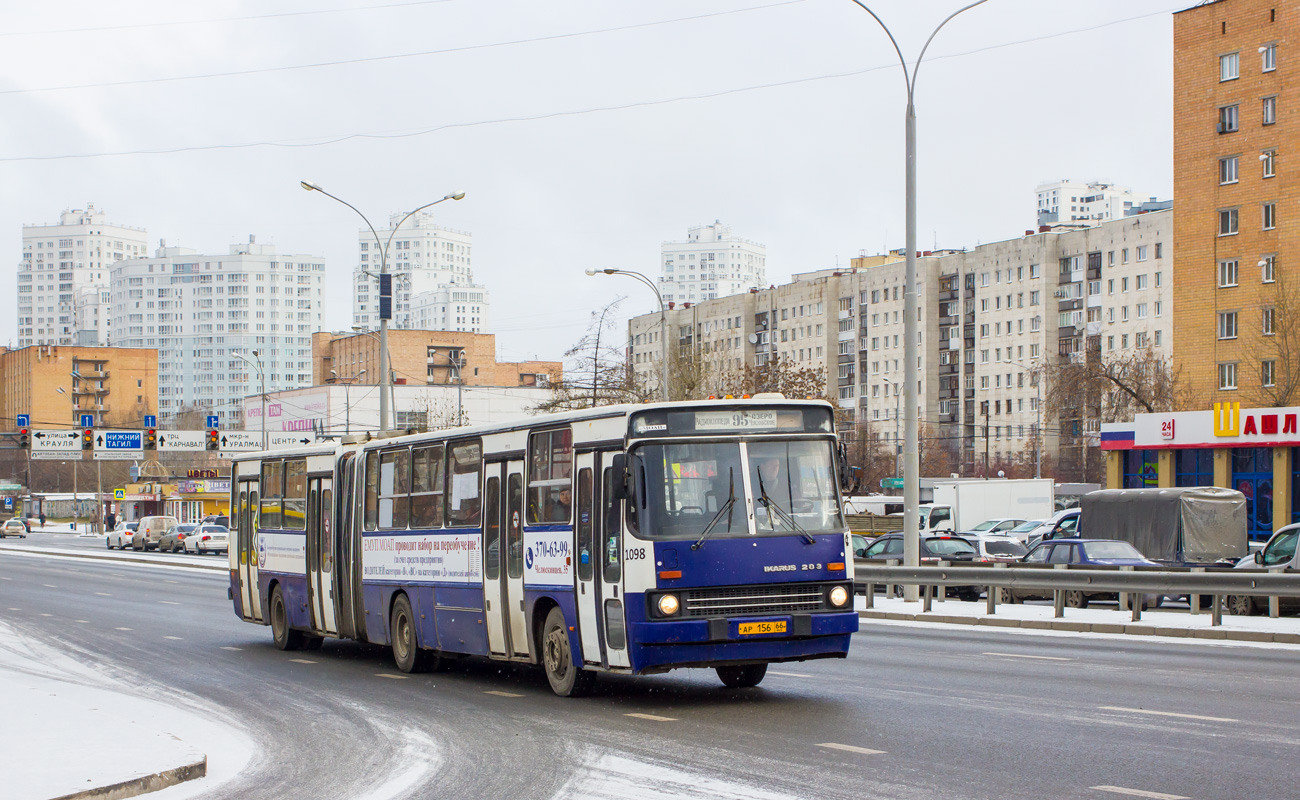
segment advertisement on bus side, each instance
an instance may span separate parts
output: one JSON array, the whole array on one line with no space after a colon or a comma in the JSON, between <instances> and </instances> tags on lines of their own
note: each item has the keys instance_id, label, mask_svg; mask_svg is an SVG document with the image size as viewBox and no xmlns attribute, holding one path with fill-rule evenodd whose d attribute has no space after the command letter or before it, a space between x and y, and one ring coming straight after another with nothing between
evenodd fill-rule
<instances>
[{"instance_id":1,"label":"advertisement on bus side","mask_svg":"<svg viewBox=\"0 0 1300 800\"><path fill-rule=\"evenodd\" d=\"M395 580L403 582L433 581L463 583L479 583L482 579L482 558L479 533L475 532L449 534L367 535L362 540L363 580Z\"/></svg>"}]
</instances>

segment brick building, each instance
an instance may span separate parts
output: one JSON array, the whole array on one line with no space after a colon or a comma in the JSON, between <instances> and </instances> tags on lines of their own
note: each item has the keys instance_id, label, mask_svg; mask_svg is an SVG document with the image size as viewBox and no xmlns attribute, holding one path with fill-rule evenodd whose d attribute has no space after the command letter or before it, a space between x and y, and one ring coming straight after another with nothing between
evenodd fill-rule
<instances>
[{"instance_id":1,"label":"brick building","mask_svg":"<svg viewBox=\"0 0 1300 800\"><path fill-rule=\"evenodd\" d=\"M30 414L32 427L75 427L81 414L94 414L97 427L141 428L144 416L157 414L158 352L152 349L34 345L15 350L0 349L0 418L11 425L17 414Z\"/></svg>"},{"instance_id":2,"label":"brick building","mask_svg":"<svg viewBox=\"0 0 1300 800\"><path fill-rule=\"evenodd\" d=\"M458 375L467 386L547 386L562 375L564 365L558 361L497 362L496 358L495 335L469 332L389 329L389 351L395 384L456 384ZM313 385L334 383L376 384L380 382L378 335L368 333L341 333L319 332L312 336Z\"/></svg>"}]
</instances>

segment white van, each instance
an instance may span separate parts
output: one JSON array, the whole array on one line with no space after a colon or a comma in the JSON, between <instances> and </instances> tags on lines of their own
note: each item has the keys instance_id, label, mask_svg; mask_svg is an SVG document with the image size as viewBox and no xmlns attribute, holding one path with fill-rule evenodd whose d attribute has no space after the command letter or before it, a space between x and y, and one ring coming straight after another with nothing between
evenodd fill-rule
<instances>
[{"instance_id":1,"label":"white van","mask_svg":"<svg viewBox=\"0 0 1300 800\"><path fill-rule=\"evenodd\" d=\"M147 516L141 519L132 538L132 550L146 550L157 549L160 539L171 528L179 524L177 518L170 516Z\"/></svg>"}]
</instances>

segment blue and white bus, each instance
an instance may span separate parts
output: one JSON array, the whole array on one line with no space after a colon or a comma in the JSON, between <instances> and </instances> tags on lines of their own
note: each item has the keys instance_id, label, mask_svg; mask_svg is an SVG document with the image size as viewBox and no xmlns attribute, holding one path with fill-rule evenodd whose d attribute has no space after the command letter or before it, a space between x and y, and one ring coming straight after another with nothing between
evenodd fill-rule
<instances>
[{"instance_id":1,"label":"blue and white bus","mask_svg":"<svg viewBox=\"0 0 1300 800\"><path fill-rule=\"evenodd\" d=\"M845 656L859 620L853 606L851 550L839 494L844 462L827 402L786 400L777 395L754 399L616 406L534 417L509 425L479 426L243 455L233 462L230 573L235 613L244 620L269 626L280 649L316 648L327 636L390 645L398 667L406 673L436 668L443 658L467 656L541 664L555 693L566 696L587 693L599 672L649 674L685 667L712 667L727 687L754 686L763 679L768 663Z\"/></svg>"}]
</instances>

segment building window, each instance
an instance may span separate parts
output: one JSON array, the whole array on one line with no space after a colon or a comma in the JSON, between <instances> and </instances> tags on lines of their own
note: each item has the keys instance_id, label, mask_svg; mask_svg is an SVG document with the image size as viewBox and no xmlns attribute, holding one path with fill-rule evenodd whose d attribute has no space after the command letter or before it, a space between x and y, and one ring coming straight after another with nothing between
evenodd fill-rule
<instances>
[{"instance_id":1,"label":"building window","mask_svg":"<svg viewBox=\"0 0 1300 800\"><path fill-rule=\"evenodd\" d=\"M1218 364L1219 386L1219 390L1235 390L1237 387L1237 377L1236 372L1237 364L1233 362Z\"/></svg>"},{"instance_id":2,"label":"building window","mask_svg":"<svg viewBox=\"0 0 1300 800\"><path fill-rule=\"evenodd\" d=\"M1237 338L1237 312L1222 312L1218 314L1218 338L1221 340L1233 339Z\"/></svg>"},{"instance_id":3,"label":"building window","mask_svg":"<svg viewBox=\"0 0 1300 800\"><path fill-rule=\"evenodd\" d=\"M1261 376L1262 386L1267 387L1275 387L1275 368L1276 364L1275 360L1265 360L1261 362Z\"/></svg>"},{"instance_id":4,"label":"building window","mask_svg":"<svg viewBox=\"0 0 1300 800\"><path fill-rule=\"evenodd\" d=\"M1275 335L1274 316L1274 309L1270 307L1262 309L1262 335Z\"/></svg>"},{"instance_id":5,"label":"building window","mask_svg":"<svg viewBox=\"0 0 1300 800\"><path fill-rule=\"evenodd\" d=\"M1276 150L1269 150L1261 151L1260 159L1262 166L1262 178L1268 178L1275 177L1275 160Z\"/></svg>"},{"instance_id":6,"label":"building window","mask_svg":"<svg viewBox=\"0 0 1300 800\"><path fill-rule=\"evenodd\" d=\"M1154 256L1157 260L1158 259L1162 258L1163 252L1162 242L1158 242L1154 244L1155 249Z\"/></svg>"},{"instance_id":7,"label":"building window","mask_svg":"<svg viewBox=\"0 0 1300 800\"><path fill-rule=\"evenodd\" d=\"M1275 275L1276 255L1265 255L1258 264L1261 268L1261 278L1263 283L1271 283L1275 282Z\"/></svg>"},{"instance_id":8,"label":"building window","mask_svg":"<svg viewBox=\"0 0 1300 800\"><path fill-rule=\"evenodd\" d=\"M1238 79L1239 75L1239 54L1234 52L1220 56L1220 82Z\"/></svg>"},{"instance_id":9,"label":"building window","mask_svg":"<svg viewBox=\"0 0 1300 800\"><path fill-rule=\"evenodd\" d=\"M1141 488L1156 487L1158 483L1158 450L1141 450L1135 449L1123 452L1123 488Z\"/></svg>"},{"instance_id":10,"label":"building window","mask_svg":"<svg viewBox=\"0 0 1300 800\"><path fill-rule=\"evenodd\" d=\"M1277 103L1277 97L1274 96L1262 98L1262 125L1268 126L1276 123Z\"/></svg>"},{"instance_id":11,"label":"building window","mask_svg":"<svg viewBox=\"0 0 1300 800\"><path fill-rule=\"evenodd\" d=\"M1219 115L1218 132L1221 134L1238 131L1238 105L1234 104L1225 106L1219 107Z\"/></svg>"},{"instance_id":12,"label":"building window","mask_svg":"<svg viewBox=\"0 0 1300 800\"><path fill-rule=\"evenodd\" d=\"M1175 451L1175 485L1181 487L1212 486L1214 482L1213 449L1183 449Z\"/></svg>"},{"instance_id":13,"label":"building window","mask_svg":"<svg viewBox=\"0 0 1300 800\"><path fill-rule=\"evenodd\" d=\"M1238 268L1239 262L1235 259L1225 260L1219 262L1219 287L1221 288L1238 286Z\"/></svg>"},{"instance_id":14,"label":"building window","mask_svg":"<svg viewBox=\"0 0 1300 800\"><path fill-rule=\"evenodd\" d=\"M1265 230L1273 230L1276 226L1276 204L1270 202L1262 205L1262 228Z\"/></svg>"},{"instance_id":15,"label":"building window","mask_svg":"<svg viewBox=\"0 0 1300 800\"><path fill-rule=\"evenodd\" d=\"M1268 44L1260 47L1261 61L1261 66L1262 72L1270 72L1276 69L1276 44Z\"/></svg>"},{"instance_id":16,"label":"building window","mask_svg":"<svg viewBox=\"0 0 1300 800\"><path fill-rule=\"evenodd\" d=\"M1156 347L1160 347L1162 344L1162 331L1157 329L1154 333L1154 343Z\"/></svg>"},{"instance_id":17,"label":"building window","mask_svg":"<svg viewBox=\"0 0 1300 800\"><path fill-rule=\"evenodd\" d=\"M1239 156L1233 156L1223 157L1219 159L1219 185L1230 184L1238 182L1238 174Z\"/></svg>"},{"instance_id":18,"label":"building window","mask_svg":"<svg viewBox=\"0 0 1300 800\"><path fill-rule=\"evenodd\" d=\"M1220 209L1218 213L1219 215L1219 221L1218 236L1236 235L1238 232L1238 209L1234 208L1230 209Z\"/></svg>"}]
</instances>

